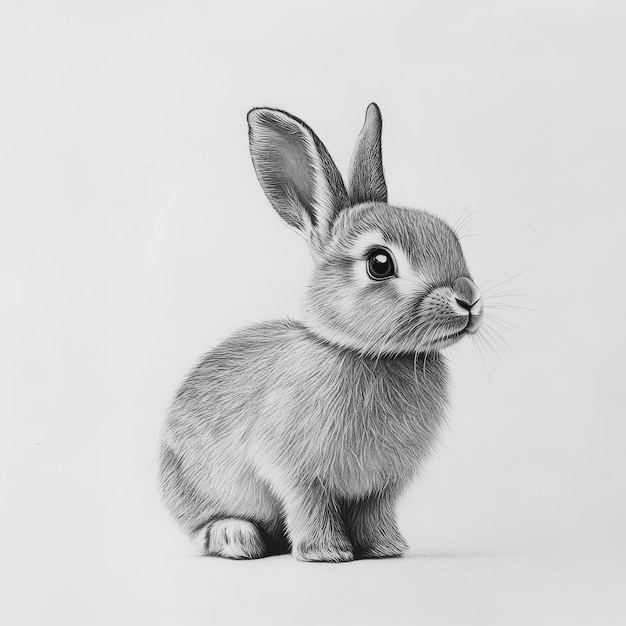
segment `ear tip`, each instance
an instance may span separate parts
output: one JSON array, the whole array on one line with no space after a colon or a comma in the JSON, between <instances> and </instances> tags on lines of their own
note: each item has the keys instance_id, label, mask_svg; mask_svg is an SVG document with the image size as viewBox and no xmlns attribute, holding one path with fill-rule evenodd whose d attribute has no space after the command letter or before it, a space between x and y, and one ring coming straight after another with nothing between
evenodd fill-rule
<instances>
[{"instance_id":1,"label":"ear tip","mask_svg":"<svg viewBox=\"0 0 626 626\"><path fill-rule=\"evenodd\" d=\"M247 114L247 121L250 126L257 124L261 122L268 117L268 113L272 112L272 109L265 107L256 107L249 110Z\"/></svg>"},{"instance_id":2,"label":"ear tip","mask_svg":"<svg viewBox=\"0 0 626 626\"><path fill-rule=\"evenodd\" d=\"M274 128L293 129L294 125L302 128L307 126L300 120L286 111L280 109L268 107L255 107L250 110L247 115L247 120L250 130L257 128Z\"/></svg>"},{"instance_id":3,"label":"ear tip","mask_svg":"<svg viewBox=\"0 0 626 626\"><path fill-rule=\"evenodd\" d=\"M373 117L377 119L382 119L382 117L380 109L378 105L374 102L373 102L368 105L366 112L366 118Z\"/></svg>"}]
</instances>

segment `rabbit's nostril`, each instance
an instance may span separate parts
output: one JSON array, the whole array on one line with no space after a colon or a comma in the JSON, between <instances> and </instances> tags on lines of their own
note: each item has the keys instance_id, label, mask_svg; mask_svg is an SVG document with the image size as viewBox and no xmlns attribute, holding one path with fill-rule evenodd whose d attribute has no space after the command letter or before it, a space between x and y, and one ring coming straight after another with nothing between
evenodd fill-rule
<instances>
[{"instance_id":1,"label":"rabbit's nostril","mask_svg":"<svg viewBox=\"0 0 626 626\"><path fill-rule=\"evenodd\" d=\"M480 297L480 294L477 288L469 278L461 277L454 281L452 288L454 295L457 299L457 302L462 301L463 304L459 304L465 308L473 306Z\"/></svg>"},{"instance_id":2,"label":"rabbit's nostril","mask_svg":"<svg viewBox=\"0 0 626 626\"><path fill-rule=\"evenodd\" d=\"M460 306L468 311L470 311L473 305L465 301L458 298L455 298L456 303Z\"/></svg>"}]
</instances>

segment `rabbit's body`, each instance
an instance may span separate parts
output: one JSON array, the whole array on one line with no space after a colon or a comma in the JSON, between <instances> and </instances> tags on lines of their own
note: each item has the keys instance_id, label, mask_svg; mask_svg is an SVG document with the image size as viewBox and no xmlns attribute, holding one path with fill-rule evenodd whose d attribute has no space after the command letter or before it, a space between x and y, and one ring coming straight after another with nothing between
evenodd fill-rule
<instances>
[{"instance_id":1,"label":"rabbit's body","mask_svg":"<svg viewBox=\"0 0 626 626\"><path fill-rule=\"evenodd\" d=\"M166 423L161 456L161 486L167 504L183 528L197 541L203 554L251 559L291 548L300 560L345 561L357 556L378 557L400 555L408 548L397 527L394 510L398 496L426 458L442 424L446 402L447 370L440 349L477 330L481 319L480 294L471 279L456 235L444 221L425 212L388 205L381 155L381 118L377 105L370 105L352 160L347 188L322 142L304 122L284 112L271 109L254 109L248 114L251 154L259 181L272 205L284 220L307 237L315 263L302 322L280 321L261 324L237 333L206 355L179 390ZM272 270L280 271L280 264L270 263Z\"/></svg>"},{"instance_id":2,"label":"rabbit's body","mask_svg":"<svg viewBox=\"0 0 626 626\"><path fill-rule=\"evenodd\" d=\"M349 508L355 502L390 488L398 491L410 480L430 449L443 420L446 397L446 366L440 354L429 357L426 363L412 355L383 358L365 357L348 349L327 344L299 322L279 321L257 325L235 334L205 356L179 390L169 416L164 443L164 491L168 504L184 528L193 533L215 519L234 518L255 522L266 535L279 541L285 527L285 504L279 495L298 488L314 490L321 486L338 505Z\"/></svg>"}]
</instances>

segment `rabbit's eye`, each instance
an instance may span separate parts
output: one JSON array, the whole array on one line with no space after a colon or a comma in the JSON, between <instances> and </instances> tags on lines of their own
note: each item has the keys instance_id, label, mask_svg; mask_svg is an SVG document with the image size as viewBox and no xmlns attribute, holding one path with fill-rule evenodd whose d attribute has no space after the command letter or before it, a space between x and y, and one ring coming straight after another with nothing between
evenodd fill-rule
<instances>
[{"instance_id":1,"label":"rabbit's eye","mask_svg":"<svg viewBox=\"0 0 626 626\"><path fill-rule=\"evenodd\" d=\"M367 271L370 278L378 281L390 278L396 275L396 269L394 260L392 255L386 248L375 248L368 254L366 263L367 265Z\"/></svg>"}]
</instances>

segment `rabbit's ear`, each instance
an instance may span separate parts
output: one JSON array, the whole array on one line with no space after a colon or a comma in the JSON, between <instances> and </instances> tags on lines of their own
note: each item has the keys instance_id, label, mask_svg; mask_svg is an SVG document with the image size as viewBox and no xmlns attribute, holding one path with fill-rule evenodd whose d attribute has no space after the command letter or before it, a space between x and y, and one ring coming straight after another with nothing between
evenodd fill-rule
<instances>
[{"instance_id":1,"label":"rabbit's ear","mask_svg":"<svg viewBox=\"0 0 626 626\"><path fill-rule=\"evenodd\" d=\"M266 108L251 109L248 115L250 151L258 179L267 197L277 212L288 224L309 235L313 243L322 243L328 235L333 222L340 210L349 204L347 192L340 174L325 147L312 130L301 120L283 111Z\"/></svg>"},{"instance_id":2,"label":"rabbit's ear","mask_svg":"<svg viewBox=\"0 0 626 626\"><path fill-rule=\"evenodd\" d=\"M349 190L350 200L353 205L365 202L387 202L387 189L383 172L381 143L382 131L382 118L379 108L375 103L371 103L367 108L364 125L358 139L351 159L349 177Z\"/></svg>"}]
</instances>

